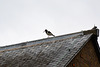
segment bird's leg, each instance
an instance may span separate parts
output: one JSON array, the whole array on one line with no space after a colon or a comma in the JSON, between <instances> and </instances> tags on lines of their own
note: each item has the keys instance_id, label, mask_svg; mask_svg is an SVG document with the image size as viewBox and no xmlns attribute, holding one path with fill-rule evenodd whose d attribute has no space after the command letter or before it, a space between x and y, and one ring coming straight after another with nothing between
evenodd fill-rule
<instances>
[{"instance_id":1,"label":"bird's leg","mask_svg":"<svg viewBox=\"0 0 100 67\"><path fill-rule=\"evenodd\" d=\"M49 39L49 36L48 37Z\"/></svg>"}]
</instances>

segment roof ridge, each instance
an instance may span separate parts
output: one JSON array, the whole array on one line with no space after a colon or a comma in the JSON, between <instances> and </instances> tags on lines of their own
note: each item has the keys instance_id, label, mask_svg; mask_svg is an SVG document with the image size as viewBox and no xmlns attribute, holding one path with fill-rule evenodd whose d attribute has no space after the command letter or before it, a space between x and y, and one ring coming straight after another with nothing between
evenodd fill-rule
<instances>
[{"instance_id":1,"label":"roof ridge","mask_svg":"<svg viewBox=\"0 0 100 67\"><path fill-rule=\"evenodd\" d=\"M55 37L50 37L50 38L43 38L44 39L34 40L34 41L26 41L26 42L18 43L19 44L7 45L7 46L2 46L2 47L0 47L0 49L3 49L3 48L13 47L13 46L25 46L27 43L34 43L40 41L49 39L48 40L52 40L52 38L55 39L66 36L66 37L69 36L68 39L69 37L72 37L71 35L76 36L76 35L83 35L83 33L82 32L72 33L71 34L60 35ZM74 34L75 34L75 35Z\"/></svg>"},{"instance_id":2,"label":"roof ridge","mask_svg":"<svg viewBox=\"0 0 100 67\"><path fill-rule=\"evenodd\" d=\"M0 51L1 50L5 48L9 49L7 48L12 47L16 47L14 46L18 47L21 46L19 47L24 46L25 46L29 43L33 43L46 40L53 40L57 38L59 39L61 37L67 36L66 37L68 36L71 37L69 36L73 37L71 35L75 36L78 35L85 35L93 33L94 35L99 36L98 32L99 34L99 29L90 29L92 30L87 30L73 33L61 35L55 37L45 38L31 41L28 41L16 44L4 46L0 47Z\"/></svg>"},{"instance_id":3,"label":"roof ridge","mask_svg":"<svg viewBox=\"0 0 100 67\"><path fill-rule=\"evenodd\" d=\"M15 48L2 50L1 49L0 53L3 52L15 50L21 49L29 47L31 47L44 44L50 43L53 41L47 41L49 42L43 42L38 44L28 45L23 46ZM58 42L59 41L60 42L61 41L70 39L75 38L80 36L81 35L76 35L78 36L75 36L63 39L58 40L54 40L53 42Z\"/></svg>"}]
</instances>

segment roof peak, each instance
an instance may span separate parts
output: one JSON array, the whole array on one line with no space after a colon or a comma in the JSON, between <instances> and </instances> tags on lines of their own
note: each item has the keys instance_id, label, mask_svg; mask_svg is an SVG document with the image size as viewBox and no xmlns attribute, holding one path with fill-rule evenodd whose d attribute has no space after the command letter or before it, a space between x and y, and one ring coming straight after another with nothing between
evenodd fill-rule
<instances>
[{"instance_id":1,"label":"roof peak","mask_svg":"<svg viewBox=\"0 0 100 67\"><path fill-rule=\"evenodd\" d=\"M98 30L97 26L95 26L90 30L83 31L83 33L84 35L89 34L91 34L92 32L92 34L97 36L98 38L99 36L99 28Z\"/></svg>"}]
</instances>

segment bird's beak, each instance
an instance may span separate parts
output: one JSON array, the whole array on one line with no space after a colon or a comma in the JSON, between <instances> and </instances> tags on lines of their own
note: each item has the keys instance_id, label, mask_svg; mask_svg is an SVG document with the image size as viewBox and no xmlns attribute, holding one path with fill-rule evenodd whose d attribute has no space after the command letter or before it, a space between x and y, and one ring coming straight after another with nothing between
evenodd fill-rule
<instances>
[{"instance_id":1,"label":"bird's beak","mask_svg":"<svg viewBox=\"0 0 100 67\"><path fill-rule=\"evenodd\" d=\"M45 32L44 30L43 33Z\"/></svg>"}]
</instances>

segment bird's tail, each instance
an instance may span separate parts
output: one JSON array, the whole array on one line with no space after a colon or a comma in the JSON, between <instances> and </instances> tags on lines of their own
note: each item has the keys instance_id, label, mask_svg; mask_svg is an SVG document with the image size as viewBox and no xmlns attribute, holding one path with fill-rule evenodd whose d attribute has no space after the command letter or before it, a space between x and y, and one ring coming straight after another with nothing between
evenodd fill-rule
<instances>
[{"instance_id":1,"label":"bird's tail","mask_svg":"<svg viewBox=\"0 0 100 67\"><path fill-rule=\"evenodd\" d=\"M56 36L54 35L53 35L54 37Z\"/></svg>"}]
</instances>

